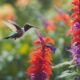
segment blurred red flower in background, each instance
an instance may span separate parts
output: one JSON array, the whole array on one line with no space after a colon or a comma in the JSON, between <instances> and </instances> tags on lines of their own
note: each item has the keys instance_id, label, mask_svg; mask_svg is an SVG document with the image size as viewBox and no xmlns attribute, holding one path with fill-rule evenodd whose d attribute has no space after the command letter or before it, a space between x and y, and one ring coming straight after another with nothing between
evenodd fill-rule
<instances>
[{"instance_id":1,"label":"blurred red flower in background","mask_svg":"<svg viewBox=\"0 0 80 80\"><path fill-rule=\"evenodd\" d=\"M48 32L49 31L52 32L50 31L54 31L58 28L57 27L54 23L53 21L45 21L44 24Z\"/></svg>"},{"instance_id":2,"label":"blurred red flower in background","mask_svg":"<svg viewBox=\"0 0 80 80\"><path fill-rule=\"evenodd\" d=\"M64 21L66 23L70 26L72 26L71 18L69 14L65 12L63 12L65 11L60 8L56 8L58 7L55 8L58 13L58 15L53 18L53 20L55 23L60 21Z\"/></svg>"}]
</instances>

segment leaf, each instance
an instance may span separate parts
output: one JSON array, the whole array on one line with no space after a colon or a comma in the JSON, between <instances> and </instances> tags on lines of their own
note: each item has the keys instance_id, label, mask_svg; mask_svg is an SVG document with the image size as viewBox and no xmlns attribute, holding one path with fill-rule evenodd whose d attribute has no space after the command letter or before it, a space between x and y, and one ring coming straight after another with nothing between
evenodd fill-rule
<instances>
[{"instance_id":1,"label":"leaf","mask_svg":"<svg viewBox=\"0 0 80 80\"><path fill-rule=\"evenodd\" d=\"M72 72L69 70L62 72L62 74L57 77L58 79L61 78L70 77L74 76L78 74L77 72Z\"/></svg>"},{"instance_id":2,"label":"leaf","mask_svg":"<svg viewBox=\"0 0 80 80\"><path fill-rule=\"evenodd\" d=\"M74 62L72 61L67 61L65 62L64 62L54 66L51 67L56 69L57 68L63 67L69 65L70 65Z\"/></svg>"}]
</instances>

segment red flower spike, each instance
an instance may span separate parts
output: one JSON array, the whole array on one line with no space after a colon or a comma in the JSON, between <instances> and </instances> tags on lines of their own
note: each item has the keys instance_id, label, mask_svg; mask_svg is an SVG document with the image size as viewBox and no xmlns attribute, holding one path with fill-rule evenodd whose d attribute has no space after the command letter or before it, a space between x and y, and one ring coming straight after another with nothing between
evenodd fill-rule
<instances>
[{"instance_id":1,"label":"red flower spike","mask_svg":"<svg viewBox=\"0 0 80 80\"><path fill-rule=\"evenodd\" d=\"M80 37L76 37L78 38L74 38L71 43L72 44L76 43L74 42L79 42L80 44Z\"/></svg>"},{"instance_id":2,"label":"red flower spike","mask_svg":"<svg viewBox=\"0 0 80 80\"><path fill-rule=\"evenodd\" d=\"M51 43L52 44L53 43L54 45L54 40L53 40L50 38L49 37L47 38L42 39L40 36L40 40L35 41L34 43L36 44L40 44L42 45L37 48L33 50L35 50L35 52L31 53L30 52L31 60L29 60L29 63L33 66L31 66L26 70L29 71L25 73L30 75L30 80L50 80L50 76L52 75L52 71L51 67L52 61L51 63L52 59L52 53L51 55L52 52L50 48L46 47L46 44ZM41 43L44 42L43 44Z\"/></svg>"},{"instance_id":3,"label":"red flower spike","mask_svg":"<svg viewBox=\"0 0 80 80\"><path fill-rule=\"evenodd\" d=\"M77 6L75 6L71 8L71 10L78 11L79 9L79 7Z\"/></svg>"},{"instance_id":4,"label":"red flower spike","mask_svg":"<svg viewBox=\"0 0 80 80\"><path fill-rule=\"evenodd\" d=\"M79 2L79 0L73 0L72 4L76 5L80 5Z\"/></svg>"},{"instance_id":5,"label":"red flower spike","mask_svg":"<svg viewBox=\"0 0 80 80\"><path fill-rule=\"evenodd\" d=\"M35 42L34 40L34 44L41 44L40 40L36 40Z\"/></svg>"},{"instance_id":6,"label":"red flower spike","mask_svg":"<svg viewBox=\"0 0 80 80\"><path fill-rule=\"evenodd\" d=\"M47 43L55 44L55 41L52 39L48 37L46 38L45 38L44 42ZM35 42L34 40L34 44L41 44L41 41L40 40L36 40Z\"/></svg>"},{"instance_id":7,"label":"red flower spike","mask_svg":"<svg viewBox=\"0 0 80 80\"><path fill-rule=\"evenodd\" d=\"M68 31L68 34L70 34L74 36L76 36L80 35L80 30L79 30L72 28Z\"/></svg>"},{"instance_id":8,"label":"red flower spike","mask_svg":"<svg viewBox=\"0 0 80 80\"><path fill-rule=\"evenodd\" d=\"M48 37L46 39L45 37L45 42L48 43L56 44L54 43L56 42L52 39Z\"/></svg>"},{"instance_id":9,"label":"red flower spike","mask_svg":"<svg viewBox=\"0 0 80 80\"><path fill-rule=\"evenodd\" d=\"M78 13L73 13L71 17L73 18L77 18L78 17Z\"/></svg>"},{"instance_id":10,"label":"red flower spike","mask_svg":"<svg viewBox=\"0 0 80 80\"><path fill-rule=\"evenodd\" d=\"M69 35L70 33L73 37L73 40L71 42L71 49L68 50L72 53L72 54L74 62L75 65L79 67L80 67L80 53L79 55L80 51L80 0L73 0L73 2L72 3L76 6L73 7L74 13L72 15L73 20L73 24L72 29L71 27L68 33Z\"/></svg>"}]
</instances>

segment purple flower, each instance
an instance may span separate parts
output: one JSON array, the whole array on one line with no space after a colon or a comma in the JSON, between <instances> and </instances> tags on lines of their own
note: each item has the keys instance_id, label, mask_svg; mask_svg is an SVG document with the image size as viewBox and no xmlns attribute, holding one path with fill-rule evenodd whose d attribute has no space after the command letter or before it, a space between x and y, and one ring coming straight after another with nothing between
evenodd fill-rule
<instances>
[{"instance_id":1,"label":"purple flower","mask_svg":"<svg viewBox=\"0 0 80 80\"><path fill-rule=\"evenodd\" d=\"M53 45L49 44L48 44L45 46L51 49L51 51L55 53L56 49Z\"/></svg>"},{"instance_id":2,"label":"purple flower","mask_svg":"<svg viewBox=\"0 0 80 80\"><path fill-rule=\"evenodd\" d=\"M80 66L80 44L77 45L72 47L72 48L68 51L72 53L74 62L76 62L76 64Z\"/></svg>"},{"instance_id":3,"label":"purple flower","mask_svg":"<svg viewBox=\"0 0 80 80\"><path fill-rule=\"evenodd\" d=\"M43 24L45 27L49 27L47 26L49 25L47 21L44 21Z\"/></svg>"},{"instance_id":4,"label":"purple flower","mask_svg":"<svg viewBox=\"0 0 80 80\"><path fill-rule=\"evenodd\" d=\"M48 78L46 77L48 77L45 72L40 72L42 73L35 74L31 76L31 80L48 80Z\"/></svg>"},{"instance_id":5,"label":"purple flower","mask_svg":"<svg viewBox=\"0 0 80 80\"><path fill-rule=\"evenodd\" d=\"M80 29L80 23L78 22L76 22L73 26L75 27L73 28Z\"/></svg>"}]
</instances>

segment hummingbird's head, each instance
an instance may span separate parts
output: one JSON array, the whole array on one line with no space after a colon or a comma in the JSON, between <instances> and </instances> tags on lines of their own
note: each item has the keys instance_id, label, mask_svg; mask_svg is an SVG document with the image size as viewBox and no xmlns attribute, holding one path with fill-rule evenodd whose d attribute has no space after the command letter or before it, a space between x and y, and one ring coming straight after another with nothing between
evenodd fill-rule
<instances>
[{"instance_id":1,"label":"hummingbird's head","mask_svg":"<svg viewBox=\"0 0 80 80\"><path fill-rule=\"evenodd\" d=\"M29 24L25 24L27 25L24 25L24 31L27 31L31 28L38 28L36 27L35 27Z\"/></svg>"}]
</instances>

